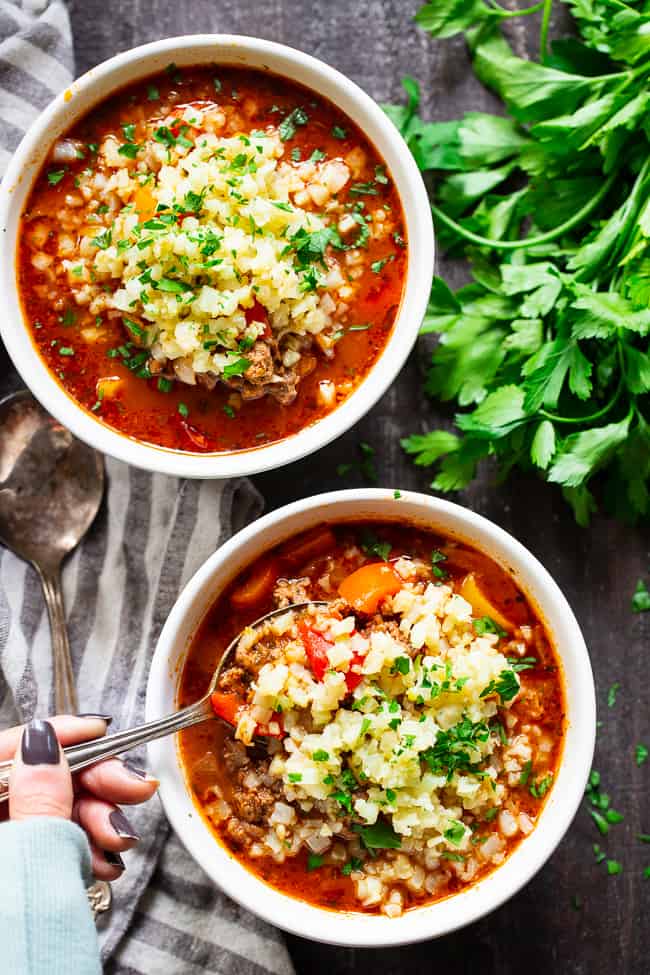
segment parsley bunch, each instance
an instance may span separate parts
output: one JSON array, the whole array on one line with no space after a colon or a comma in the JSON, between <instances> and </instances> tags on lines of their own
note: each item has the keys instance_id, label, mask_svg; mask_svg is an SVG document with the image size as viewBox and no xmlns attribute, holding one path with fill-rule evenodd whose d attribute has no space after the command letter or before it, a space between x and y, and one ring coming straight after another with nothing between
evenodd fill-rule
<instances>
[{"instance_id":1,"label":"parsley bunch","mask_svg":"<svg viewBox=\"0 0 650 975\"><path fill-rule=\"evenodd\" d=\"M507 116L470 112L457 121L426 123L418 115L419 90L412 78L404 81L409 104L385 108L406 139L421 170L431 176L433 212L441 244L453 255L469 259L473 281L454 293L436 278L422 331L440 336L426 376L426 394L458 405L455 433L439 429L406 437L402 445L419 466L437 465L432 488L443 491L461 490L475 477L480 461L493 457L503 477L515 466L534 471L560 488L583 526L601 503L615 515L633 520L650 511L650 355L650 14L645 3L616 0L564 0L575 17L578 36L547 43L552 0L545 0L519 12L505 11L493 0L431 0L418 13L416 21L438 39L464 32L478 78L502 99ZM509 18L542 10L539 61L516 57L500 27Z\"/></svg>"}]
</instances>

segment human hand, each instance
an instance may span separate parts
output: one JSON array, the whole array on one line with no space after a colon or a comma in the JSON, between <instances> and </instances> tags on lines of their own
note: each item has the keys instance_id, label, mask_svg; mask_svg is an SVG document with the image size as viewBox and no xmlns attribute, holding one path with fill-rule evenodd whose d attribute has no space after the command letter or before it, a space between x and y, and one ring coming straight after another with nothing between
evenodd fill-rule
<instances>
[{"instance_id":1,"label":"human hand","mask_svg":"<svg viewBox=\"0 0 650 975\"><path fill-rule=\"evenodd\" d=\"M9 781L9 817L13 820L24 820L38 815L72 819L87 833L91 851L93 872L99 880L113 880L120 876L125 867L119 854L135 845L139 838L117 803L138 804L152 797L158 786L156 779L116 758L102 761L71 776L67 761L61 747L104 736L109 719L99 715L82 717L64 715L54 717L46 721L36 720L25 726L18 726L0 733L0 760L15 758Z\"/></svg>"}]
</instances>

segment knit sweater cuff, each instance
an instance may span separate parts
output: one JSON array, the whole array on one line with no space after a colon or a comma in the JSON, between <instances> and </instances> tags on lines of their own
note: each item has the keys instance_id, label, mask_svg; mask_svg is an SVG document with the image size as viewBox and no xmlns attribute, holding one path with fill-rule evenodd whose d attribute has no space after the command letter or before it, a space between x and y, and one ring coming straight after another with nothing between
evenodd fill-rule
<instances>
[{"instance_id":1,"label":"knit sweater cuff","mask_svg":"<svg viewBox=\"0 0 650 975\"><path fill-rule=\"evenodd\" d=\"M3 823L0 828L0 942L6 971L38 975L99 975L100 971L97 937L85 889L90 879L90 853L85 835L77 825L63 819L39 817L23 821Z\"/></svg>"}]
</instances>

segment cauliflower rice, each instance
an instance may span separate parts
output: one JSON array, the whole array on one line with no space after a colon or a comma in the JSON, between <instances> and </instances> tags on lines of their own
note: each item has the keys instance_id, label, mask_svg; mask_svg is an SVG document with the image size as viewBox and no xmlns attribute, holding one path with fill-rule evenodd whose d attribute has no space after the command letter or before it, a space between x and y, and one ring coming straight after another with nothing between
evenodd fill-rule
<instances>
[{"instance_id":1,"label":"cauliflower rice","mask_svg":"<svg viewBox=\"0 0 650 975\"><path fill-rule=\"evenodd\" d=\"M285 864L307 855L307 871L334 867L351 881L358 909L379 910L392 917L402 913L407 903L453 891L504 860L512 844L533 830L537 810L553 780L554 745L543 727L521 718L521 710L537 700L529 692L522 698L522 685L535 665L528 653L533 631L525 627L512 636L479 617L449 572L443 581L418 559L401 556L388 565L396 581L375 612L363 614L340 597L307 613L290 609L242 635L234 662L221 678L216 711L235 691L239 696L235 733L225 759L239 783L233 795L216 784L209 788L204 809L215 825L251 859ZM328 580L279 583L278 600L312 598ZM247 750L258 745L263 736L269 757L257 768L249 763ZM361 567L372 563L355 546L344 553L348 563Z\"/></svg>"}]
</instances>

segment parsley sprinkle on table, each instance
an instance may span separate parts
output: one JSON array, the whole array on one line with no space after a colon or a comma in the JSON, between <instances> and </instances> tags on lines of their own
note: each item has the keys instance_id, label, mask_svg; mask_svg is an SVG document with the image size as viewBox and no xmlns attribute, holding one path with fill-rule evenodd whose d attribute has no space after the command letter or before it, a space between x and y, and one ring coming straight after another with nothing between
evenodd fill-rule
<instances>
[{"instance_id":1,"label":"parsley sprinkle on table","mask_svg":"<svg viewBox=\"0 0 650 975\"><path fill-rule=\"evenodd\" d=\"M639 578L632 599L632 611L637 613L650 611L650 594L644 581Z\"/></svg>"}]
</instances>

